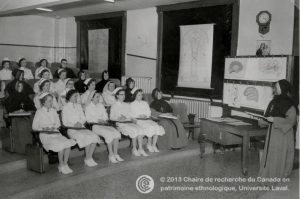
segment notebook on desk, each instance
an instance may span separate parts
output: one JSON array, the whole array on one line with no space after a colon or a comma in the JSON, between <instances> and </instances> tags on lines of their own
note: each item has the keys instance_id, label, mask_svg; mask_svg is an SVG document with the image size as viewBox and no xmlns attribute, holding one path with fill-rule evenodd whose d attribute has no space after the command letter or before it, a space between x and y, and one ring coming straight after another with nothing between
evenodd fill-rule
<instances>
[{"instance_id":1,"label":"notebook on desk","mask_svg":"<svg viewBox=\"0 0 300 199\"><path fill-rule=\"evenodd\" d=\"M9 113L9 115L7 116L12 117L17 117L26 116L30 116L31 114L31 112L20 112L16 113Z\"/></svg>"}]
</instances>

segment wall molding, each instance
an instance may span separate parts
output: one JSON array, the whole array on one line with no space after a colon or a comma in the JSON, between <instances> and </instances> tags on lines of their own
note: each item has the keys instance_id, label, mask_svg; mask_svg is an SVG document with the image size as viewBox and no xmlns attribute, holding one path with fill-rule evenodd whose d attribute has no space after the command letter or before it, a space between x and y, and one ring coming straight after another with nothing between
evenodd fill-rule
<instances>
[{"instance_id":1,"label":"wall molding","mask_svg":"<svg viewBox=\"0 0 300 199\"><path fill-rule=\"evenodd\" d=\"M41 48L47 48L62 49L74 49L72 48L76 49L77 48L76 46L72 47L67 47L51 46L46 46L34 45L18 44L14 44L0 43L0 46L7 46L22 47L26 47Z\"/></svg>"},{"instance_id":2,"label":"wall molding","mask_svg":"<svg viewBox=\"0 0 300 199\"><path fill-rule=\"evenodd\" d=\"M132 54L127 53L126 55L128 56L140 58L145 59L156 61L158 59L154 58L148 57L138 55Z\"/></svg>"}]
</instances>

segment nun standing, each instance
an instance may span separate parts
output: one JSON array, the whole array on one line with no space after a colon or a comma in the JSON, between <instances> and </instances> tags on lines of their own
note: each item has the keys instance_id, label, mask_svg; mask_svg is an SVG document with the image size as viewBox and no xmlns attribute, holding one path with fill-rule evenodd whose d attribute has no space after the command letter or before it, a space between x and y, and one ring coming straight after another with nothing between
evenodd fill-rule
<instances>
[{"instance_id":1,"label":"nun standing","mask_svg":"<svg viewBox=\"0 0 300 199\"><path fill-rule=\"evenodd\" d=\"M95 149L97 143L101 144L100 143L100 138L96 134L89 130L84 128L84 124L86 123L86 118L83 111L82 106L78 103L80 96L77 90L71 90L67 92L66 98L67 104L63 107L62 112L62 119L63 125L67 127L72 127L67 130L69 137L75 140L79 147L80 148L85 148L85 159L84 161L86 166L92 167L97 165L92 156Z\"/></svg>"},{"instance_id":2,"label":"nun standing","mask_svg":"<svg viewBox=\"0 0 300 199\"><path fill-rule=\"evenodd\" d=\"M292 172L294 156L294 133L293 128L296 123L296 107L290 97L291 88L290 83L286 80L281 80L277 82L276 81L274 89L275 94L273 100L269 104L265 113L265 117L266 117L269 123L269 130L266 139L263 154L260 165L259 176L266 178L274 178L272 177L284 178L288 177ZM260 124L262 125L265 123L260 120Z\"/></svg>"}]
</instances>

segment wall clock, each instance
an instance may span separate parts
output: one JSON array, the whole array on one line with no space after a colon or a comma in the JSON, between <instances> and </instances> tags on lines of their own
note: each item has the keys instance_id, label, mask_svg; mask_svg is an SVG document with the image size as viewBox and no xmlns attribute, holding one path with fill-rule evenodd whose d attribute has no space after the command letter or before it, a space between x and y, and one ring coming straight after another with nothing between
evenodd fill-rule
<instances>
[{"instance_id":1,"label":"wall clock","mask_svg":"<svg viewBox=\"0 0 300 199\"><path fill-rule=\"evenodd\" d=\"M256 16L256 21L259 27L258 31L260 32L258 33L264 34L268 33L270 29L271 15L271 13L265 10L266 11L260 11Z\"/></svg>"}]
</instances>

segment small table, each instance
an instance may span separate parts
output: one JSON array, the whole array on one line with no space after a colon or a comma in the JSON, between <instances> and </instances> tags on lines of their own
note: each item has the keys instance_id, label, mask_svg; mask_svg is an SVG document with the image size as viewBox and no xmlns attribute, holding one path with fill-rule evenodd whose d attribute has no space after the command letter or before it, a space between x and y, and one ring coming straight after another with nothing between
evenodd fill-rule
<instances>
[{"instance_id":1,"label":"small table","mask_svg":"<svg viewBox=\"0 0 300 199\"><path fill-rule=\"evenodd\" d=\"M200 122L196 122L192 123L188 122L184 122L186 123L183 123L184 128L189 130L189 132L188 139L189 139L191 134L192 134L192 138L193 140L195 139L194 135L195 131L196 128L200 128Z\"/></svg>"},{"instance_id":2,"label":"small table","mask_svg":"<svg viewBox=\"0 0 300 199\"><path fill-rule=\"evenodd\" d=\"M237 117L233 117L235 118L248 123L251 125L234 125L234 123L229 123L204 119L201 120L201 133L205 133L206 134L210 133L214 133L213 131L217 129L223 133L228 133L242 137L242 165L241 163L242 171L243 175L248 175L247 167L248 163L248 152L250 141L250 137L262 136L266 136L267 132L267 128L261 128L257 125L257 121L252 120L247 118Z\"/></svg>"}]
</instances>

